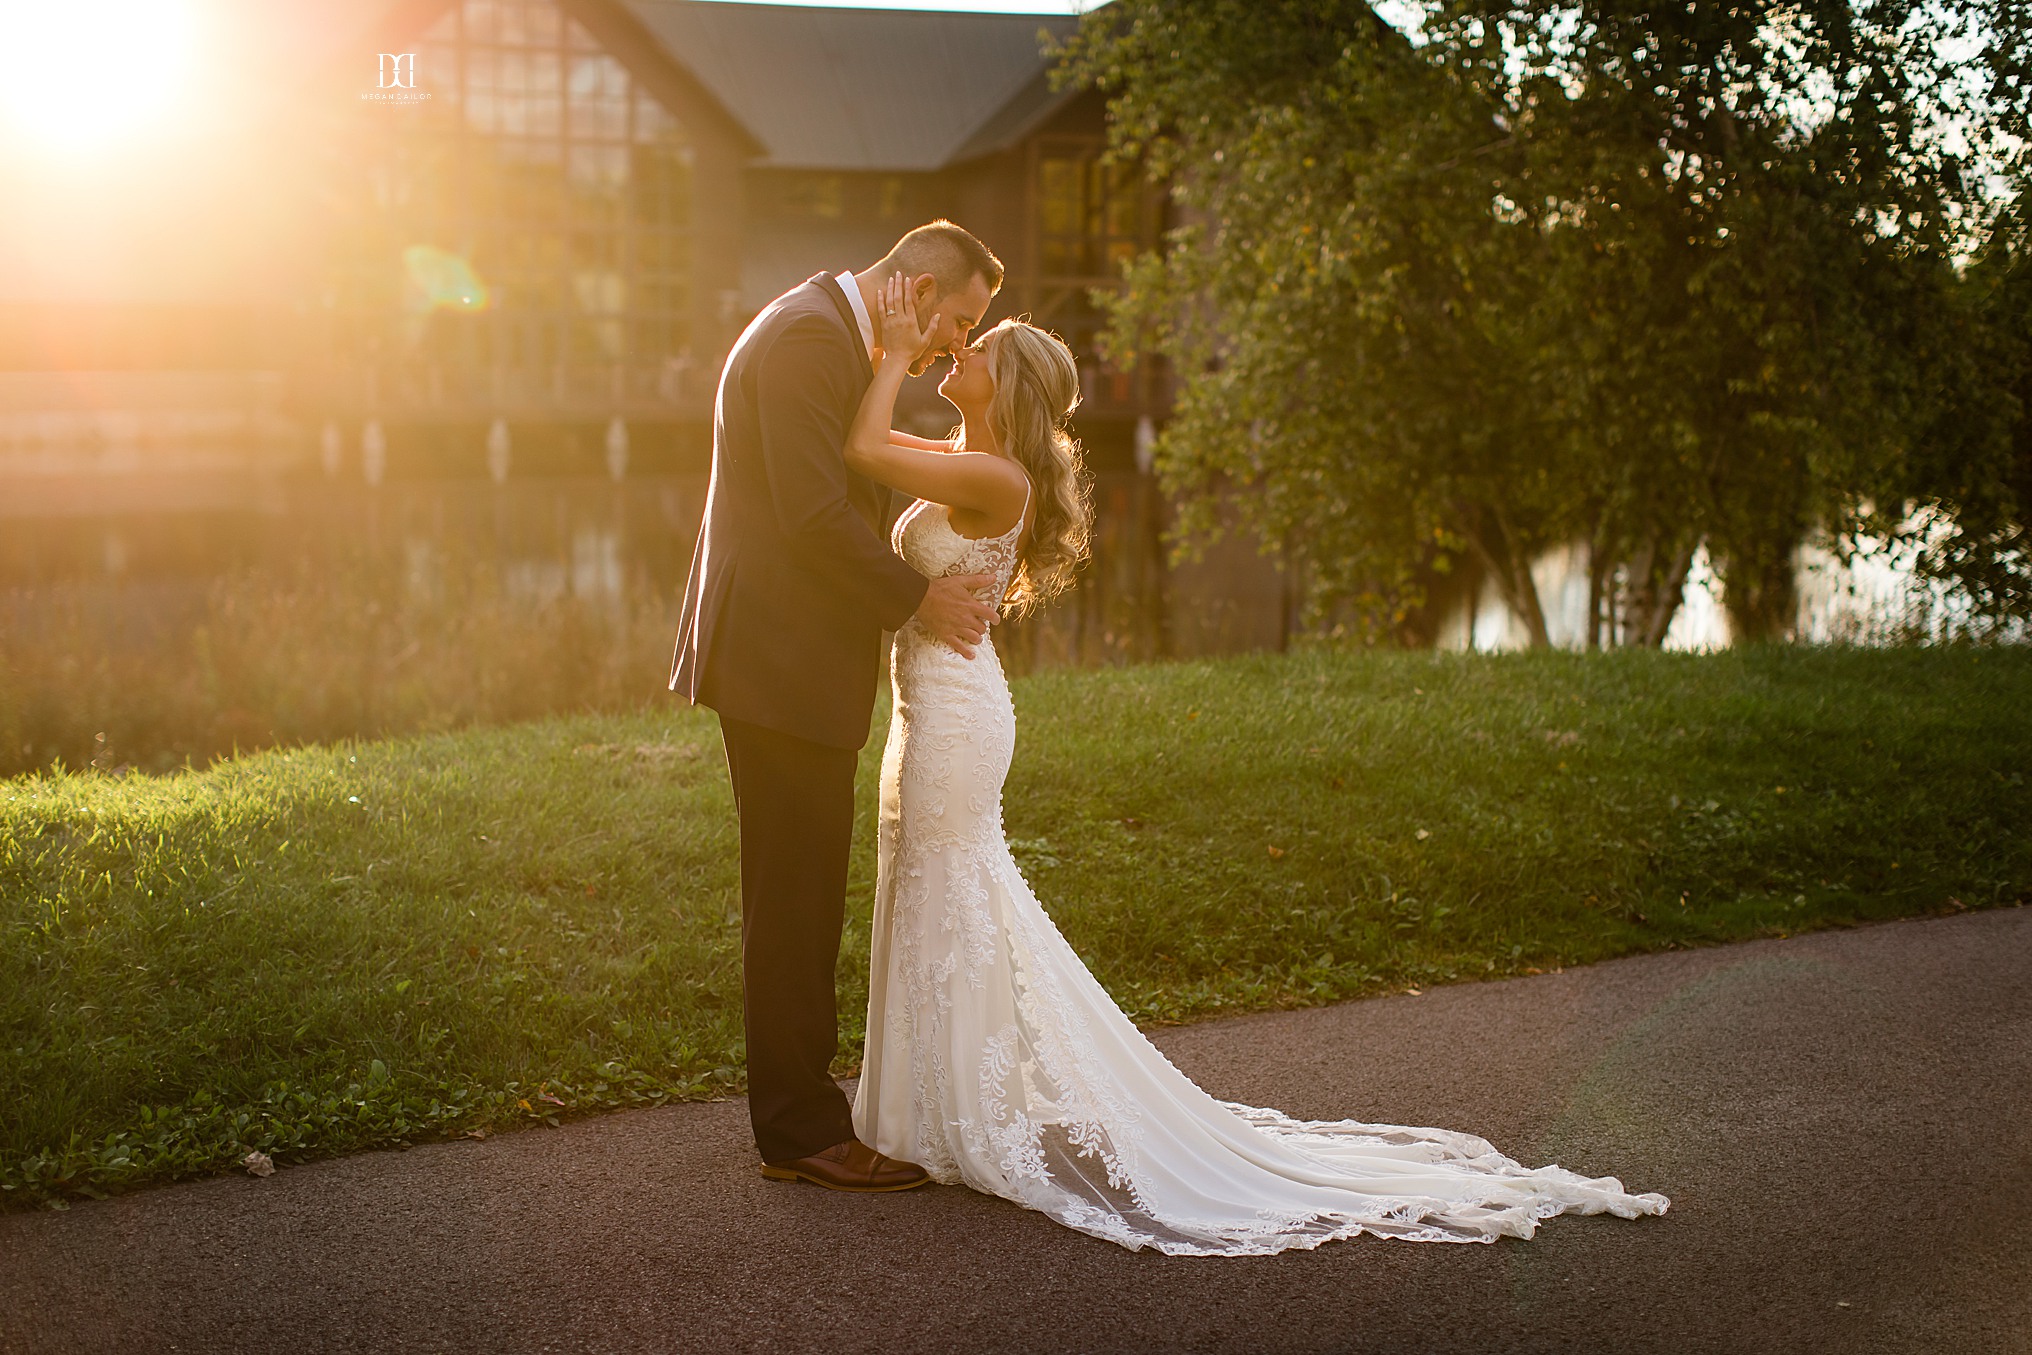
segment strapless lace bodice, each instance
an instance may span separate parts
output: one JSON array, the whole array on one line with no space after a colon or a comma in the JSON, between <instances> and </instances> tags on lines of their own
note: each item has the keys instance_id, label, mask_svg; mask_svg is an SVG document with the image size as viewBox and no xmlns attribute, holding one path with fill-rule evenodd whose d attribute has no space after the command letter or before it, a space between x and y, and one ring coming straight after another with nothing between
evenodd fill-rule
<instances>
[{"instance_id":1,"label":"strapless lace bodice","mask_svg":"<svg viewBox=\"0 0 2032 1355\"><path fill-rule=\"evenodd\" d=\"M1023 525L1021 515L1012 529L993 538L969 539L952 528L946 507L919 499L899 517L892 531L892 549L915 569L933 579L963 573L992 573L998 598L1007 588L1019 559L1018 545Z\"/></svg>"},{"instance_id":2,"label":"strapless lace bodice","mask_svg":"<svg viewBox=\"0 0 2032 1355\"><path fill-rule=\"evenodd\" d=\"M917 571L932 579L963 574L990 574L994 580L990 596L999 599L1006 591L1018 565L1023 516L1009 530L995 537L975 539L963 536L951 526L946 506L919 499L899 517L892 530L892 549ZM891 666L893 686L899 695L926 679L956 685L950 697L969 709L1006 706L1009 697L990 631L977 647L974 660L966 660L930 633L913 617L898 631Z\"/></svg>"}]
</instances>

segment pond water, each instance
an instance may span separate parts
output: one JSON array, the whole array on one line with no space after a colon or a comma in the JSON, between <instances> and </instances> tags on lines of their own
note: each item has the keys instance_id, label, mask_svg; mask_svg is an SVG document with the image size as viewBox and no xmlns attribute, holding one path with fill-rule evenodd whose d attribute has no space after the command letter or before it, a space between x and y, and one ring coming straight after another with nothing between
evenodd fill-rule
<instances>
[{"instance_id":1,"label":"pond water","mask_svg":"<svg viewBox=\"0 0 2032 1355\"><path fill-rule=\"evenodd\" d=\"M1919 580L1912 564L1916 548L1893 550L1880 540L1868 542L1870 550L1845 565L1826 548L1808 543L1793 553L1797 608L1787 638L1800 643L1888 644L1919 639L1938 643L1967 633L1968 607L1936 583ZM1588 550L1583 542L1547 551L1532 564L1552 645L1572 649L1585 648L1589 587ZM1528 648L1530 632L1490 584L1452 599L1441 611L1437 647L1447 650L1489 652ZM1672 619L1662 646L1668 650L1706 651L1729 647L1736 639L1710 555L1704 545L1696 551L1679 608ZM2023 624L2007 628L2000 638L2021 643L2031 637Z\"/></svg>"}]
</instances>

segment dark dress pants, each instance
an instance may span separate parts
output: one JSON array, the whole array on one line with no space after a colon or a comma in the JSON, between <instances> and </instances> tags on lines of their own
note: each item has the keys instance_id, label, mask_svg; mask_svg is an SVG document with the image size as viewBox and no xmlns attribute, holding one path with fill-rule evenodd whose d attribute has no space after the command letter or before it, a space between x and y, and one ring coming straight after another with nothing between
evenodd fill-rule
<instances>
[{"instance_id":1,"label":"dark dress pants","mask_svg":"<svg viewBox=\"0 0 2032 1355\"><path fill-rule=\"evenodd\" d=\"M743 986L751 1122L762 1160L781 1162L809 1155L853 1137L850 1107L828 1070L838 1044L835 975L842 934L858 754L721 715L720 721L740 826Z\"/></svg>"}]
</instances>

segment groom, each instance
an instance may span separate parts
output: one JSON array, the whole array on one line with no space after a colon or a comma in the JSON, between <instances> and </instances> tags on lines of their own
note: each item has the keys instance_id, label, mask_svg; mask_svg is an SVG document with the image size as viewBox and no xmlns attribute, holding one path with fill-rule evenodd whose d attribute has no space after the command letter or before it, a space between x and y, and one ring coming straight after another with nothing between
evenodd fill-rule
<instances>
[{"instance_id":1,"label":"groom","mask_svg":"<svg viewBox=\"0 0 2032 1355\"><path fill-rule=\"evenodd\" d=\"M834 977L842 931L858 750L867 742L884 632L913 618L969 659L996 612L973 592L993 585L989 574L927 580L891 552L880 531L887 491L845 468L842 448L872 372L880 288L892 274L902 272L932 333L912 372L965 343L1002 282L1002 264L974 235L943 219L914 229L862 273L819 274L771 302L738 337L725 363L715 405L711 483L681 613L670 687L719 715L740 826L743 988L752 1126L767 1178L809 1180L841 1191L903 1190L925 1182L923 1170L876 1153L854 1137L848 1103L828 1072L838 1042Z\"/></svg>"}]
</instances>

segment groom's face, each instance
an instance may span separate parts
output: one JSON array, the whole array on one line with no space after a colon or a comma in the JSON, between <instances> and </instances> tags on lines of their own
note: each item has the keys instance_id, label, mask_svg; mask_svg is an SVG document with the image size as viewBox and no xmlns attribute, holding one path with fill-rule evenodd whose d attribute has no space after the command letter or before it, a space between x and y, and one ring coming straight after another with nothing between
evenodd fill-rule
<instances>
[{"instance_id":1,"label":"groom's face","mask_svg":"<svg viewBox=\"0 0 2032 1355\"><path fill-rule=\"evenodd\" d=\"M911 375L921 375L937 359L967 345L971 332L979 323L992 301L993 293L983 275L975 274L964 289L938 297L932 301L933 324L927 346L909 368ZM923 298L935 292L936 284L929 274L923 274L913 285L921 288L919 306L924 306Z\"/></svg>"}]
</instances>

